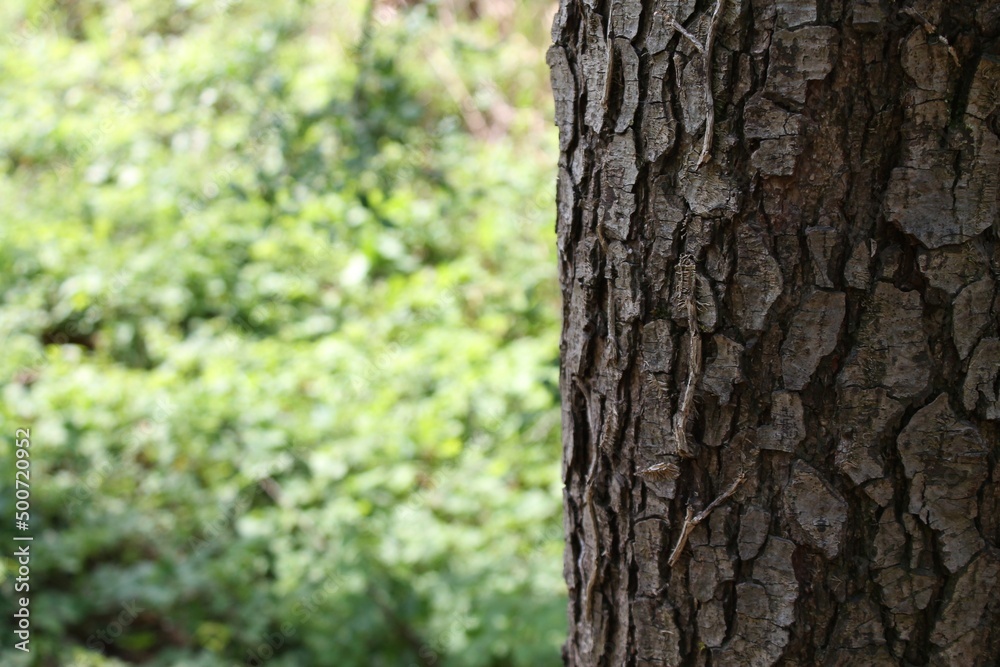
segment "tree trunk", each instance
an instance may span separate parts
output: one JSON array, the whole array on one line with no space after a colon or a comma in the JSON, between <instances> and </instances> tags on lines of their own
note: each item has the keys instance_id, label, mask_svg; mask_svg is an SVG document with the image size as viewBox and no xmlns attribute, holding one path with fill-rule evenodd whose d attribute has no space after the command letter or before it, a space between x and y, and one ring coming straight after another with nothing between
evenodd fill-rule
<instances>
[{"instance_id":1,"label":"tree trunk","mask_svg":"<svg viewBox=\"0 0 1000 667\"><path fill-rule=\"evenodd\" d=\"M557 229L564 308L561 378L570 635L563 652L567 666L779 665L991 665L1000 653L1000 472L1000 330L998 184L1000 180L1000 2L913 0L911 9L885 0L561 0L549 55L560 140Z\"/></svg>"}]
</instances>

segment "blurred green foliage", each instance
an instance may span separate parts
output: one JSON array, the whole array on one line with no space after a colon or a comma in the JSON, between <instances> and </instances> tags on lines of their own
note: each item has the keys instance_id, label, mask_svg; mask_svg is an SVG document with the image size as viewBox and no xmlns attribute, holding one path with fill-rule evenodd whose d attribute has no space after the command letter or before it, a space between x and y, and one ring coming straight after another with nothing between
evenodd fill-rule
<instances>
[{"instance_id":1,"label":"blurred green foliage","mask_svg":"<svg viewBox=\"0 0 1000 667\"><path fill-rule=\"evenodd\" d=\"M0 665L25 665L524 666L557 664L565 626L558 440L558 306L553 233L555 142L544 57L552 3L461 0L371 4L346 0L77 0L54 3L13 0L0 6L0 258L1 422L0 470L1 614L9 620L13 597L13 437L16 427L31 428L32 654L15 651L5 630Z\"/></svg>"}]
</instances>

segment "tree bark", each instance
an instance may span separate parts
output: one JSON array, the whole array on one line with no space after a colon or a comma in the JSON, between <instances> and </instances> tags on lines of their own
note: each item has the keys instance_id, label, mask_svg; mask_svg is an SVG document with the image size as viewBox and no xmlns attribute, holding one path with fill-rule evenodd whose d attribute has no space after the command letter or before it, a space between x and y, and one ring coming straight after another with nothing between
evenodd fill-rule
<instances>
[{"instance_id":1,"label":"tree bark","mask_svg":"<svg viewBox=\"0 0 1000 667\"><path fill-rule=\"evenodd\" d=\"M869 0L561 0L548 56L560 133L557 230L564 309L561 376L570 632L563 660L574 667L712 665L993 665L1000 654L1000 499L997 464L1000 445L1000 222L997 215L1000 172L1000 3L934 0L899 3Z\"/></svg>"}]
</instances>

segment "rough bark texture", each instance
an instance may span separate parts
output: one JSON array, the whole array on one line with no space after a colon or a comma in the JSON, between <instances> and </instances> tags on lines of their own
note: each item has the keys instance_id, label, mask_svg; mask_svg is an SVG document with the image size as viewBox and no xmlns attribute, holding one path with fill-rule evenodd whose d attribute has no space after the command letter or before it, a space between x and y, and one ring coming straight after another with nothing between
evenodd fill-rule
<instances>
[{"instance_id":1,"label":"rough bark texture","mask_svg":"<svg viewBox=\"0 0 1000 667\"><path fill-rule=\"evenodd\" d=\"M564 661L571 666L776 665L993 665L1000 654L1000 327L998 183L1000 179L1000 2L930 0L561 0L549 55L560 136L558 237L565 316L562 349L566 559L570 629Z\"/></svg>"}]
</instances>

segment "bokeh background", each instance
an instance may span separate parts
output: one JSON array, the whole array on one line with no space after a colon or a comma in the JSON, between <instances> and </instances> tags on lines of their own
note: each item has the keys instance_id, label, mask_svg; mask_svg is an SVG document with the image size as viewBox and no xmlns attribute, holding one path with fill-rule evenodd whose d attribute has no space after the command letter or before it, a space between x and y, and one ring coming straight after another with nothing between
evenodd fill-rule
<instances>
[{"instance_id":1,"label":"bokeh background","mask_svg":"<svg viewBox=\"0 0 1000 667\"><path fill-rule=\"evenodd\" d=\"M40 2L5 0L0 7L0 423L1 627L9 628L13 597L14 429L31 428L31 654L15 651L12 632L3 630L0 661L5 667L73 665L512 667L558 664L565 626L559 469L558 310L554 232L554 169L558 153L545 60L553 0L75 0Z\"/></svg>"}]
</instances>

